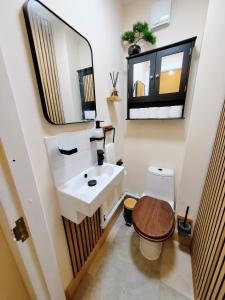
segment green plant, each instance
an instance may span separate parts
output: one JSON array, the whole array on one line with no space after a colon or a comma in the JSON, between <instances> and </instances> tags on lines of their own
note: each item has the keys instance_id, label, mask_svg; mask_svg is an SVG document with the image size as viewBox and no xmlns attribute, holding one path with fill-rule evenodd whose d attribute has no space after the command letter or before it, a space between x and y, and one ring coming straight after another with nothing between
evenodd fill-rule
<instances>
[{"instance_id":1,"label":"green plant","mask_svg":"<svg viewBox=\"0 0 225 300\"><path fill-rule=\"evenodd\" d=\"M153 34L149 29L148 24L147 22L138 22L133 25L133 31L127 31L122 34L121 38L123 42L127 41L130 44L137 44L140 40L144 40L153 44L155 44L156 40L156 38Z\"/></svg>"}]
</instances>

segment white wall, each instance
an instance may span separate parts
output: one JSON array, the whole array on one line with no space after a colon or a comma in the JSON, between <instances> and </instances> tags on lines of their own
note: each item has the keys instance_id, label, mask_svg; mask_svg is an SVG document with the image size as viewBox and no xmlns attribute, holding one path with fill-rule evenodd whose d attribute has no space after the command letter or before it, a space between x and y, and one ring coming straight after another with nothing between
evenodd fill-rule
<instances>
[{"instance_id":1,"label":"white wall","mask_svg":"<svg viewBox=\"0 0 225 300\"><path fill-rule=\"evenodd\" d=\"M57 66L59 81L61 98L62 102L65 120L66 123L80 122L83 118L82 113L81 100L79 82L79 77L77 71L84 68L92 66L91 55L91 51L89 46L87 42L70 28L58 21L54 19L51 23L52 27Z\"/></svg>"},{"instance_id":2,"label":"white wall","mask_svg":"<svg viewBox=\"0 0 225 300\"><path fill-rule=\"evenodd\" d=\"M72 102L74 106L75 114L76 117L71 119L70 122L74 122L74 120L82 120L82 115L81 100L80 93L79 80L77 70L80 69L79 50L79 44L81 40L80 36L75 36L73 31L72 30L68 30L67 32L66 30L66 43L67 47L68 63L70 78L70 82L72 94ZM91 58L91 53L89 53L89 54ZM89 48L88 44L87 47Z\"/></svg>"},{"instance_id":3,"label":"white wall","mask_svg":"<svg viewBox=\"0 0 225 300\"><path fill-rule=\"evenodd\" d=\"M49 228L54 244L63 284L65 288L72 279L72 273L66 240L61 218L55 189L51 175L44 143L44 137L50 135L65 131L74 131L89 127L81 124L62 126L54 126L45 121L42 111L33 65L29 44L22 11L22 6L25 0L15 0L13 1L4 1L4 8L0 13L0 23L2 30L0 32L0 43L6 63L7 68L14 93L22 124L40 195L47 216ZM93 49L96 91L98 118L114 124L117 128L117 157L122 156L122 133L120 121L121 121L121 103L111 104L107 104L106 97L108 96L111 85L109 75L109 71L119 71L120 73L118 88L123 96L122 67L122 49L119 42L122 29L122 18L120 4L118 1L111 0L107 1L102 0L90 1L87 0L71 1L44 0L43 2L85 36L87 37L91 44Z\"/></svg>"},{"instance_id":4,"label":"white wall","mask_svg":"<svg viewBox=\"0 0 225 300\"><path fill-rule=\"evenodd\" d=\"M225 17L224 19L225 3L223 0L215 0L209 2L209 12L207 16L206 25L197 75L189 130L186 144L185 151L179 196L178 209L184 210L186 206L190 204L190 211L196 219L197 212L207 172L209 162L222 107L225 97L225 42L224 38L225 34Z\"/></svg>"},{"instance_id":5,"label":"white wall","mask_svg":"<svg viewBox=\"0 0 225 300\"><path fill-rule=\"evenodd\" d=\"M79 43L79 60L80 66L79 66L81 69L90 67L92 64L90 52L90 48L86 40L80 38Z\"/></svg>"},{"instance_id":6,"label":"white wall","mask_svg":"<svg viewBox=\"0 0 225 300\"><path fill-rule=\"evenodd\" d=\"M71 78L69 60L68 54L67 39L67 31L65 31L65 27L58 22L54 22L52 25L53 36L54 42L54 46L56 57L57 68L59 81L61 99L63 107L65 122L68 123L73 122L73 119L80 120L80 110L76 111L75 108L73 95L73 91L71 83ZM78 116L77 114L78 111Z\"/></svg>"},{"instance_id":7,"label":"white wall","mask_svg":"<svg viewBox=\"0 0 225 300\"><path fill-rule=\"evenodd\" d=\"M146 172L149 165L158 165L164 167L175 169L175 192L177 197L179 184L181 176L187 132L191 110L191 106L199 57L201 46L208 3L206 0L201 0L197 1L193 0L188 1L184 0L172 0L171 21L170 25L154 32L157 38L157 43L153 46L142 45L144 50L169 44L195 36L197 36L196 43L193 54L187 95L186 99L185 120L151 121L127 121L125 131L124 156L126 167L128 172L127 179L127 189L133 192L142 192L144 188ZM135 22L140 21L149 21L150 17L151 6L156 0L140 0L138 1L131 1L124 5L124 30L130 30ZM126 71L126 61L124 68Z\"/></svg>"}]
</instances>

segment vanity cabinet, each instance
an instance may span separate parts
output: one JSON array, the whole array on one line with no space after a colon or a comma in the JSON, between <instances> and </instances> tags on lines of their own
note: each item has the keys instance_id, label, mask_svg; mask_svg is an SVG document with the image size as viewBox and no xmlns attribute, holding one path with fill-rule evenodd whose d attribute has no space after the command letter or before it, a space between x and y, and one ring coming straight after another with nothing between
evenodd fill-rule
<instances>
[{"instance_id":1,"label":"vanity cabinet","mask_svg":"<svg viewBox=\"0 0 225 300\"><path fill-rule=\"evenodd\" d=\"M195 43L196 37L195 37L170 45L128 57L128 110L127 119L167 119L182 118L183 114L186 94L187 90L188 78L193 48ZM170 111L176 112L171 114Z\"/></svg>"}]
</instances>

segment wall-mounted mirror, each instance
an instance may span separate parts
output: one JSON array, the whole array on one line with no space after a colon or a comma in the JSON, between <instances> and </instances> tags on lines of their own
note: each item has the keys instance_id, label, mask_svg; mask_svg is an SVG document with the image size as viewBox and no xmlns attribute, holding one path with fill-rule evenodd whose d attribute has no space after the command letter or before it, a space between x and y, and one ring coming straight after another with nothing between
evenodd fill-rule
<instances>
[{"instance_id":1,"label":"wall-mounted mirror","mask_svg":"<svg viewBox=\"0 0 225 300\"><path fill-rule=\"evenodd\" d=\"M180 52L178 53L169 55L162 57L161 62L160 82L159 89L159 94L161 94L174 93L179 92L180 87L181 77L182 68L184 52Z\"/></svg>"},{"instance_id":2,"label":"wall-mounted mirror","mask_svg":"<svg viewBox=\"0 0 225 300\"><path fill-rule=\"evenodd\" d=\"M150 60L146 61L145 61L137 63L133 65L133 97L138 97L145 96L149 95L149 90L150 70Z\"/></svg>"},{"instance_id":3,"label":"wall-mounted mirror","mask_svg":"<svg viewBox=\"0 0 225 300\"><path fill-rule=\"evenodd\" d=\"M35 0L28 0L24 6L24 13L35 69L44 114L47 120L53 124L64 124L82 122L86 122L94 119L96 115L95 94L93 60L91 47L87 39L85 38L69 25L39 1Z\"/></svg>"}]
</instances>

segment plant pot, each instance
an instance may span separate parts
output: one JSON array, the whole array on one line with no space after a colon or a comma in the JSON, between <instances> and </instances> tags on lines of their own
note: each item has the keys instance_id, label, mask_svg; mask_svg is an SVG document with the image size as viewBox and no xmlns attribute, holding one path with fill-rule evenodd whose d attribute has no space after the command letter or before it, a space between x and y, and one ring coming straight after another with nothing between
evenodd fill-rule
<instances>
[{"instance_id":1,"label":"plant pot","mask_svg":"<svg viewBox=\"0 0 225 300\"><path fill-rule=\"evenodd\" d=\"M130 57L132 55L139 54L141 51L141 47L139 45L135 44L131 45L128 49L128 53Z\"/></svg>"}]
</instances>

